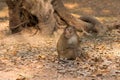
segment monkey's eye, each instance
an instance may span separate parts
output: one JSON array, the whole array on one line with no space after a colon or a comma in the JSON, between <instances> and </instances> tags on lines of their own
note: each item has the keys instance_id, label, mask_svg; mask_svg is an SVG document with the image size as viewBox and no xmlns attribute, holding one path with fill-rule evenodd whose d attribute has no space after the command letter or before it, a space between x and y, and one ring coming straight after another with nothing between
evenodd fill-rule
<instances>
[{"instance_id":1,"label":"monkey's eye","mask_svg":"<svg viewBox=\"0 0 120 80\"><path fill-rule=\"evenodd\" d=\"M71 33L74 32L73 29L69 29L70 34Z\"/></svg>"}]
</instances>

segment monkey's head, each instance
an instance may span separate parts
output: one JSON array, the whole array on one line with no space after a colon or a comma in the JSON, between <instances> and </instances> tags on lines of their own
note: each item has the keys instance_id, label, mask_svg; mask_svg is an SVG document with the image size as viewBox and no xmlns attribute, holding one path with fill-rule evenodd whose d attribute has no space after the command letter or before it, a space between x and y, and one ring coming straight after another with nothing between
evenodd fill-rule
<instances>
[{"instance_id":1,"label":"monkey's head","mask_svg":"<svg viewBox=\"0 0 120 80\"><path fill-rule=\"evenodd\" d=\"M75 33L76 35L76 31L75 27L71 26L67 26L64 30L64 34L65 38L69 38L67 39L71 38Z\"/></svg>"}]
</instances>

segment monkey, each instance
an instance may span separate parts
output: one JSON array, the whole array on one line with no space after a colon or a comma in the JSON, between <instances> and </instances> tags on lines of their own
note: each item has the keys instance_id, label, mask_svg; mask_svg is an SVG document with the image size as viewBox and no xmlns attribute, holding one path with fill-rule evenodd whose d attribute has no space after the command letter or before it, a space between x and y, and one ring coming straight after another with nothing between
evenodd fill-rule
<instances>
[{"instance_id":1,"label":"monkey","mask_svg":"<svg viewBox=\"0 0 120 80\"><path fill-rule=\"evenodd\" d=\"M92 16L81 16L79 19L88 23L92 24L93 25L91 29L91 27L87 29L87 32L91 32L96 33L100 36L101 36L106 32L106 28L105 27L99 20Z\"/></svg>"},{"instance_id":2,"label":"monkey","mask_svg":"<svg viewBox=\"0 0 120 80\"><path fill-rule=\"evenodd\" d=\"M69 60L75 60L79 53L80 52L79 47L79 37L75 28L76 27L71 26L67 26L64 30L59 39L58 40L57 45L58 59L61 60L61 59L64 60L64 59Z\"/></svg>"}]
</instances>

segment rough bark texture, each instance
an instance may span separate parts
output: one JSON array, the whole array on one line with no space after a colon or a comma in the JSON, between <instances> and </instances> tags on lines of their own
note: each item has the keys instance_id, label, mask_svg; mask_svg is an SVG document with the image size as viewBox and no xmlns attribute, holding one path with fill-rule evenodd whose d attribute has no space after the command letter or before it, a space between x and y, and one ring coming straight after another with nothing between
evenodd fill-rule
<instances>
[{"instance_id":1,"label":"rough bark texture","mask_svg":"<svg viewBox=\"0 0 120 80\"><path fill-rule=\"evenodd\" d=\"M91 28L94 26L91 24L76 18L69 13L69 12L64 6L61 0L6 0L6 2L8 6L9 10L10 22L10 28L14 34L14 32L17 32L21 30L21 27L28 26L32 26L36 27L35 26L39 27L39 28L41 32L41 34L46 35L52 35L56 28L60 25L62 25L59 23L64 22L64 24L70 25L74 26L77 30L82 31L87 34L89 34L85 31L87 28Z\"/></svg>"},{"instance_id":2,"label":"rough bark texture","mask_svg":"<svg viewBox=\"0 0 120 80\"><path fill-rule=\"evenodd\" d=\"M29 11L30 11L31 14L35 15L38 19L39 23L38 21L38 25L41 30L41 34L50 35L52 35L56 26L56 21L54 17L54 13L53 15L54 11L54 10L51 4L51 0L25 0L24 4L23 4L25 9Z\"/></svg>"},{"instance_id":3,"label":"rough bark texture","mask_svg":"<svg viewBox=\"0 0 120 80\"><path fill-rule=\"evenodd\" d=\"M6 0L7 6L8 4L9 14L9 22L10 28L14 34L14 32L16 32L20 31L20 27L14 27L21 23L20 20L20 15L19 17L20 9L19 11L20 4L16 4L16 3L20 3L20 1L17 2L17 0L15 1L10 0Z\"/></svg>"},{"instance_id":4,"label":"rough bark texture","mask_svg":"<svg viewBox=\"0 0 120 80\"><path fill-rule=\"evenodd\" d=\"M83 28L85 28L93 26L92 25L82 21L76 18L69 13L69 12L64 6L61 0L53 0L53 2L52 2L56 13L60 16L59 17L63 18L61 19L63 20L68 24L74 26L76 29L81 30L81 28L85 27Z\"/></svg>"},{"instance_id":5,"label":"rough bark texture","mask_svg":"<svg viewBox=\"0 0 120 80\"><path fill-rule=\"evenodd\" d=\"M87 28L92 28L93 26L93 25L85 22L81 20L76 18L70 14L68 10L64 7L63 2L60 0L53 0L52 2L55 12L60 18L60 19L66 23L67 25L71 25L75 27L78 31L83 31L85 34L90 35L90 34L85 31Z\"/></svg>"}]
</instances>

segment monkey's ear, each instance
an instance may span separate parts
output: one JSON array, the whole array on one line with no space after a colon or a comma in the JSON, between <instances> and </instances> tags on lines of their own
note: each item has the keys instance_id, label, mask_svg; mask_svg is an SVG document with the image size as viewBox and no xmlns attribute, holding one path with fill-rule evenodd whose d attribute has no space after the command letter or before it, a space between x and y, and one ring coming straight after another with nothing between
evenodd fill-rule
<instances>
[{"instance_id":1,"label":"monkey's ear","mask_svg":"<svg viewBox=\"0 0 120 80\"><path fill-rule=\"evenodd\" d=\"M64 29L64 33L68 27L67 25Z\"/></svg>"}]
</instances>

